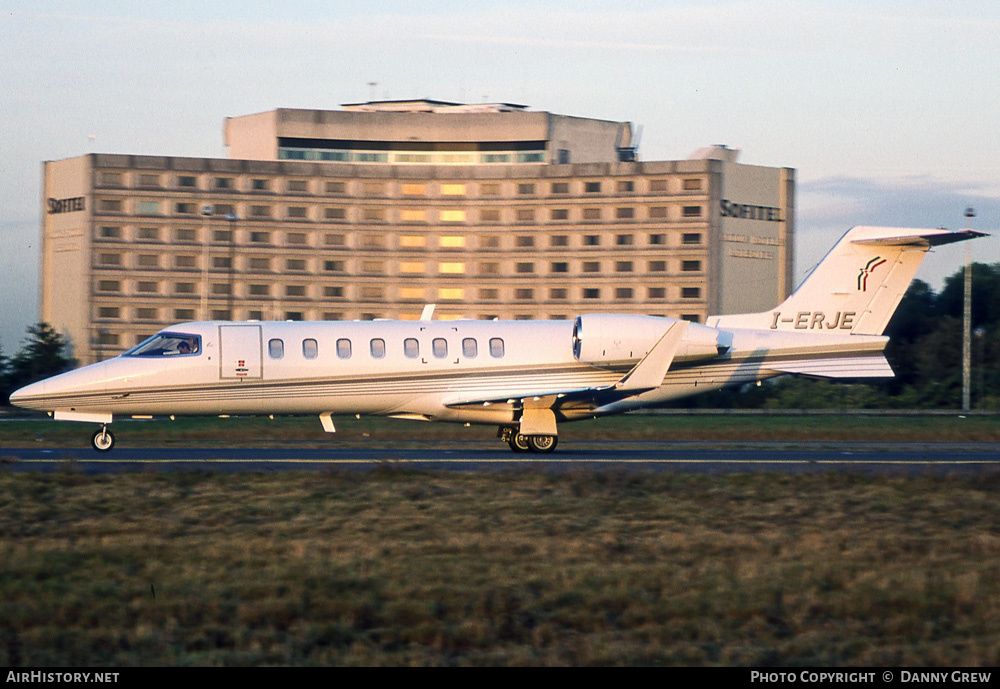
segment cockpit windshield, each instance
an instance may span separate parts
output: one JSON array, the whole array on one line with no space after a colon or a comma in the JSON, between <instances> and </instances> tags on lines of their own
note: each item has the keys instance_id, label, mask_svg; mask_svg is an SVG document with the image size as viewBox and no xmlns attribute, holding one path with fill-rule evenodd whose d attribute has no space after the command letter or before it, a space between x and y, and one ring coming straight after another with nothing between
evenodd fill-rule
<instances>
[{"instance_id":1,"label":"cockpit windshield","mask_svg":"<svg viewBox=\"0 0 1000 689\"><path fill-rule=\"evenodd\" d=\"M122 356L145 357L191 356L201 354L201 337L197 335L181 333L160 332L122 354Z\"/></svg>"}]
</instances>

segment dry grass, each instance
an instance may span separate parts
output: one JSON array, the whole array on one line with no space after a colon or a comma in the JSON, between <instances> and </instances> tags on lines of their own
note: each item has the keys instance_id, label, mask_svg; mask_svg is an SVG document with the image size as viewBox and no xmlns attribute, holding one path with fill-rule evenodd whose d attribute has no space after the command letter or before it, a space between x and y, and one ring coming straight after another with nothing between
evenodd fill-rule
<instances>
[{"instance_id":1,"label":"dry grass","mask_svg":"<svg viewBox=\"0 0 1000 689\"><path fill-rule=\"evenodd\" d=\"M228 665L291 664L386 665L995 665L1000 663L1000 478L893 478L844 475L704 477L601 472L462 474L401 472L388 467L371 473L117 475L0 473L0 665Z\"/></svg>"}]
</instances>

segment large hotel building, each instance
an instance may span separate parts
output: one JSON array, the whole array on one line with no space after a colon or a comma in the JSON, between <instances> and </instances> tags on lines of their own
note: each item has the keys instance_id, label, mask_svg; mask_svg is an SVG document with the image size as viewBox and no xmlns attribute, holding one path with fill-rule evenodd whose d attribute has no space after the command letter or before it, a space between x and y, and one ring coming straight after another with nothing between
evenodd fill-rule
<instances>
[{"instance_id":1,"label":"large hotel building","mask_svg":"<svg viewBox=\"0 0 1000 689\"><path fill-rule=\"evenodd\" d=\"M710 146L681 161L639 161L631 124L534 112L512 104L467 105L423 100L352 104L335 111L283 109L225 120L228 158L95 154L44 163L41 318L67 335L81 364L108 358L172 323L190 320L294 320L417 319L426 304L436 304L435 319L562 319L588 312L652 314L703 321L708 315L767 310L791 292L794 221L794 170L739 164L736 150Z\"/></svg>"}]
</instances>

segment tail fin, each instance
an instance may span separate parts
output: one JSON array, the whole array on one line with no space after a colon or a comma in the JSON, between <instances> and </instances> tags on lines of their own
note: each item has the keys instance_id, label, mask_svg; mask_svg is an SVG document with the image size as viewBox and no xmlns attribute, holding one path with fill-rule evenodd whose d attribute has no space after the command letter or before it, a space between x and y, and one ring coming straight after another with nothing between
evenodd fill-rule
<instances>
[{"instance_id":1,"label":"tail fin","mask_svg":"<svg viewBox=\"0 0 1000 689\"><path fill-rule=\"evenodd\" d=\"M792 295L772 311L753 314L714 316L707 320L708 326L840 334L881 335L914 276L926 253L931 247L978 237L985 234L971 230L917 229L858 226L848 231Z\"/></svg>"}]
</instances>

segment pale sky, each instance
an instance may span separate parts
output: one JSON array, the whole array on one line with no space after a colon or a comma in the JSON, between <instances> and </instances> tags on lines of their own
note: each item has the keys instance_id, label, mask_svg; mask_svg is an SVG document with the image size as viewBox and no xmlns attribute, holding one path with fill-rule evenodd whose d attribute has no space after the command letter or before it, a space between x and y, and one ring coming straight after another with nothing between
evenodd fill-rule
<instances>
[{"instance_id":1,"label":"pale sky","mask_svg":"<svg viewBox=\"0 0 1000 689\"><path fill-rule=\"evenodd\" d=\"M972 243L973 260L1000 262L1000 4L990 0L813 2L792 0L641 2L547 1L335 2L60 2L0 0L0 351L15 354L28 325L38 320L38 260L42 162L95 152L224 157L223 118L285 107L336 109L342 104L373 99L429 98L463 102L506 101L560 114L633 122L642 126L641 160L677 160L708 144L742 148L740 162L797 169L797 282L853 224L962 228L966 205L978 211L972 226L995 235ZM917 275L936 288L963 263L963 245L936 251Z\"/></svg>"}]
</instances>

